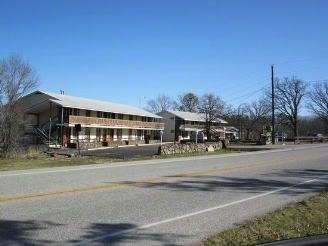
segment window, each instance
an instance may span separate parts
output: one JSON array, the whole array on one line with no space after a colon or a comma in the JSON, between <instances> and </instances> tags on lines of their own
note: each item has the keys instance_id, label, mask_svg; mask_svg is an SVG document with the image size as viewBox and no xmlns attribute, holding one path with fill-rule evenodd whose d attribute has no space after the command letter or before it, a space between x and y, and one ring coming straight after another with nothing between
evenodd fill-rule
<instances>
[{"instance_id":1,"label":"window","mask_svg":"<svg viewBox=\"0 0 328 246\"><path fill-rule=\"evenodd\" d=\"M86 117L91 117L91 111L90 110L86 110Z\"/></svg>"},{"instance_id":2,"label":"window","mask_svg":"<svg viewBox=\"0 0 328 246\"><path fill-rule=\"evenodd\" d=\"M97 111L97 118L102 118L102 112L101 111Z\"/></svg>"},{"instance_id":3,"label":"window","mask_svg":"<svg viewBox=\"0 0 328 246\"><path fill-rule=\"evenodd\" d=\"M77 137L77 132L75 131L75 127L71 128L73 129L73 138Z\"/></svg>"},{"instance_id":4,"label":"window","mask_svg":"<svg viewBox=\"0 0 328 246\"><path fill-rule=\"evenodd\" d=\"M96 128L96 140L99 141L100 141L101 129L100 128Z\"/></svg>"},{"instance_id":5,"label":"window","mask_svg":"<svg viewBox=\"0 0 328 246\"><path fill-rule=\"evenodd\" d=\"M104 128L103 130L102 137L102 141L107 141L108 129Z\"/></svg>"},{"instance_id":6,"label":"window","mask_svg":"<svg viewBox=\"0 0 328 246\"><path fill-rule=\"evenodd\" d=\"M145 122L147 121L147 117L142 117L142 121Z\"/></svg>"},{"instance_id":7,"label":"window","mask_svg":"<svg viewBox=\"0 0 328 246\"><path fill-rule=\"evenodd\" d=\"M115 113L111 113L111 119L115 119L116 118L115 115L116 117Z\"/></svg>"},{"instance_id":8,"label":"window","mask_svg":"<svg viewBox=\"0 0 328 246\"><path fill-rule=\"evenodd\" d=\"M137 130L137 139L140 140L142 135L142 131L141 130Z\"/></svg>"},{"instance_id":9,"label":"window","mask_svg":"<svg viewBox=\"0 0 328 246\"><path fill-rule=\"evenodd\" d=\"M186 131L182 131L182 137L184 138L188 138L188 132Z\"/></svg>"},{"instance_id":10,"label":"window","mask_svg":"<svg viewBox=\"0 0 328 246\"><path fill-rule=\"evenodd\" d=\"M132 139L132 129L129 129L129 139Z\"/></svg>"},{"instance_id":11,"label":"window","mask_svg":"<svg viewBox=\"0 0 328 246\"><path fill-rule=\"evenodd\" d=\"M103 113L103 118L108 118L108 113L106 112Z\"/></svg>"},{"instance_id":12,"label":"window","mask_svg":"<svg viewBox=\"0 0 328 246\"><path fill-rule=\"evenodd\" d=\"M65 116L71 115L71 108L64 108L64 113L63 111L64 115Z\"/></svg>"},{"instance_id":13,"label":"window","mask_svg":"<svg viewBox=\"0 0 328 246\"><path fill-rule=\"evenodd\" d=\"M86 140L90 140L90 128L85 128L85 138Z\"/></svg>"},{"instance_id":14,"label":"window","mask_svg":"<svg viewBox=\"0 0 328 246\"><path fill-rule=\"evenodd\" d=\"M73 115L75 116L79 116L79 109L75 108L73 110Z\"/></svg>"},{"instance_id":15,"label":"window","mask_svg":"<svg viewBox=\"0 0 328 246\"><path fill-rule=\"evenodd\" d=\"M129 120L132 121L133 119L133 115L129 115Z\"/></svg>"},{"instance_id":16,"label":"window","mask_svg":"<svg viewBox=\"0 0 328 246\"><path fill-rule=\"evenodd\" d=\"M117 129L117 139L122 139L122 129Z\"/></svg>"},{"instance_id":17,"label":"window","mask_svg":"<svg viewBox=\"0 0 328 246\"><path fill-rule=\"evenodd\" d=\"M118 114L118 119L123 119L123 114Z\"/></svg>"}]
</instances>

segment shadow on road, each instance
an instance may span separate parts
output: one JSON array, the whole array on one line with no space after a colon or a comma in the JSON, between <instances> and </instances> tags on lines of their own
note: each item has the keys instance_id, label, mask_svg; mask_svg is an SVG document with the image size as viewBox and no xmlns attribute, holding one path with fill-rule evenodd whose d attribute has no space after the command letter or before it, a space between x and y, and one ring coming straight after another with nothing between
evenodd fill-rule
<instances>
[{"instance_id":1,"label":"shadow on road","mask_svg":"<svg viewBox=\"0 0 328 246\"><path fill-rule=\"evenodd\" d=\"M280 194L297 195L311 192L315 192L328 188L328 170L305 169L303 170L284 170L268 174L262 174L263 178L247 178L216 176L209 176L189 177L182 175L167 176L168 181L164 182L148 182L136 183L134 184L139 187L148 188L154 188L162 190L168 190L192 192L193 191L204 191L211 192L230 191L242 193L248 192L251 193L261 193L279 189L281 188L290 187L289 189L280 190L275 194ZM294 185L300 182L295 180L296 177L300 177L308 179L315 179L327 175L325 178L320 181L306 183L301 185L295 186ZM134 181L130 182L121 182L122 184L133 185Z\"/></svg>"},{"instance_id":2,"label":"shadow on road","mask_svg":"<svg viewBox=\"0 0 328 246\"><path fill-rule=\"evenodd\" d=\"M0 245L23 245L27 246L38 245L47 245L55 243L49 240L41 240L35 239L35 234L39 232L39 230L45 230L54 226L59 226L61 225L46 221L36 221L32 220L24 221L0 220Z\"/></svg>"},{"instance_id":3,"label":"shadow on road","mask_svg":"<svg viewBox=\"0 0 328 246\"><path fill-rule=\"evenodd\" d=\"M328 175L328 170L307 169L301 170L280 169L279 169L276 169L277 171L266 174L264 175L266 176L270 176L289 177L300 177L307 178L311 179L316 178L319 176Z\"/></svg>"},{"instance_id":4,"label":"shadow on road","mask_svg":"<svg viewBox=\"0 0 328 246\"><path fill-rule=\"evenodd\" d=\"M122 232L126 230L132 230L138 226L130 223L117 223L119 224L111 223L92 223L89 228L85 228L85 235L75 240L72 240L66 243L72 244L82 242L87 242L86 240L90 239L91 240L97 238L97 245L113 245L121 243L132 243L139 242L143 240L150 241L163 245L175 245L170 242L170 238L175 237L183 238L186 236L174 234L152 233L143 233L142 230L138 230L138 234L132 233L118 233L121 235L115 235L115 233Z\"/></svg>"},{"instance_id":5,"label":"shadow on road","mask_svg":"<svg viewBox=\"0 0 328 246\"><path fill-rule=\"evenodd\" d=\"M151 241L163 245L172 245L169 238L183 238L186 236L173 234L153 233L143 233L141 229L138 234L132 233L125 233L115 236L107 236L116 233L131 229L137 228L137 225L128 223L93 223L88 227L81 230L82 236L74 240L64 242L61 244L72 244L82 242L89 239L97 238L97 245L113 245L124 242L125 243L133 243L142 240ZM55 230L53 227L62 225L46 221L36 221L32 220L24 221L0 220L0 246L15 245L33 246L38 245L57 245L61 242L37 238L40 234L45 232L47 229L52 230L55 234ZM60 240L60 234L58 234L58 240ZM84 245L88 245L87 241Z\"/></svg>"}]
</instances>

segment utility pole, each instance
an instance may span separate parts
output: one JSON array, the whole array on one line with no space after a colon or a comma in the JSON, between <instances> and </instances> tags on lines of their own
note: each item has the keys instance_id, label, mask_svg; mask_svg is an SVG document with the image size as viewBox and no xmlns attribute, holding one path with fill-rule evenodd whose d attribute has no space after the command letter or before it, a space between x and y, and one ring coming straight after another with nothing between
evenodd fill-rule
<instances>
[{"instance_id":1,"label":"utility pole","mask_svg":"<svg viewBox=\"0 0 328 246\"><path fill-rule=\"evenodd\" d=\"M271 65L271 75L272 91L272 133L271 131L272 144L275 144L275 111L274 96L275 98L274 89L274 67L275 66Z\"/></svg>"},{"instance_id":2,"label":"utility pole","mask_svg":"<svg viewBox=\"0 0 328 246\"><path fill-rule=\"evenodd\" d=\"M205 107L205 126L207 138L208 141L209 139L209 132L208 123L208 119L207 112L208 114L207 110L207 107Z\"/></svg>"},{"instance_id":3,"label":"utility pole","mask_svg":"<svg viewBox=\"0 0 328 246\"><path fill-rule=\"evenodd\" d=\"M50 148L51 140L51 129L52 125L50 124L52 124L51 119L52 121L52 102L50 102L49 115L49 126L48 139L48 143Z\"/></svg>"}]
</instances>

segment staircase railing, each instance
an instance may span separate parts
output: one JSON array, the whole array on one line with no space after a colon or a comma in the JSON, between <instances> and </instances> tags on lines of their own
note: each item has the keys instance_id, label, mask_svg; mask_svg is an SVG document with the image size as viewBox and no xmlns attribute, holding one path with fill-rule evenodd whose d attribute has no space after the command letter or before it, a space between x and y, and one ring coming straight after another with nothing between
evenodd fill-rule
<instances>
[{"instance_id":1,"label":"staircase railing","mask_svg":"<svg viewBox=\"0 0 328 246\"><path fill-rule=\"evenodd\" d=\"M55 143L55 139L54 139L50 136L49 138L49 133L44 129L40 128L36 126L33 127L33 128L36 135L40 138L43 143L48 144L53 144Z\"/></svg>"},{"instance_id":2,"label":"staircase railing","mask_svg":"<svg viewBox=\"0 0 328 246\"><path fill-rule=\"evenodd\" d=\"M49 120L40 126L42 127L34 126L33 128L35 133L43 143L48 144L52 144L56 143L55 139L50 136L57 130L57 124L59 121L60 120L58 115L51 118L51 130L50 127L50 120ZM49 137L49 133L50 131L50 135Z\"/></svg>"},{"instance_id":3,"label":"staircase railing","mask_svg":"<svg viewBox=\"0 0 328 246\"><path fill-rule=\"evenodd\" d=\"M51 118L51 134L56 130L57 124L59 121L60 120L58 115ZM42 124L41 128L44 129L49 132L50 124L50 120L48 120L48 121L43 124Z\"/></svg>"}]
</instances>

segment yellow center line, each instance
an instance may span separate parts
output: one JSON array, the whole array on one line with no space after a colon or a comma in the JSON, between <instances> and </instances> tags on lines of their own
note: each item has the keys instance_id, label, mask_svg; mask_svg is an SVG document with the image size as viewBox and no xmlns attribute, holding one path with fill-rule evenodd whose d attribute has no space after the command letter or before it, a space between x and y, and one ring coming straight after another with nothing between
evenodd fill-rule
<instances>
[{"instance_id":1,"label":"yellow center line","mask_svg":"<svg viewBox=\"0 0 328 246\"><path fill-rule=\"evenodd\" d=\"M133 186L164 182L165 181L174 181L181 180L187 178L198 177L210 174L215 174L224 173L261 167L272 165L285 164L292 162L299 161L303 161L316 159L324 157L328 157L326 153L322 154L314 154L303 156L288 158L283 159L264 162L231 167L223 168L217 168L204 171L194 172L185 174L181 174L151 178L132 181L125 181L108 184L97 185L93 186L89 186L78 188L65 189L56 191L49 191L36 193L32 193L13 196L0 197L0 204L3 203L15 202L34 199L41 198L45 198L68 195L71 194L77 194L86 192L99 191L118 188L121 187Z\"/></svg>"}]
</instances>

